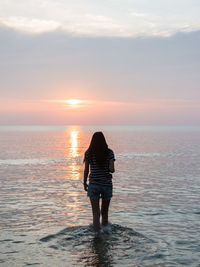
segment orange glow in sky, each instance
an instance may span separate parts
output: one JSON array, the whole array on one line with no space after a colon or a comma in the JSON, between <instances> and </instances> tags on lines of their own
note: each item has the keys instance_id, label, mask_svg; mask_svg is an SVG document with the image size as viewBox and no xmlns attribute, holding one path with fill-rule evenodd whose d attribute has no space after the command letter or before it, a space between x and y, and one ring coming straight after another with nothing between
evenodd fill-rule
<instances>
[{"instance_id":1,"label":"orange glow in sky","mask_svg":"<svg viewBox=\"0 0 200 267\"><path fill-rule=\"evenodd\" d=\"M198 114L199 106L198 101L179 99L153 99L137 98L134 102L112 101L92 99L75 98L77 97L67 98L65 96L61 99L44 99L36 100L32 99L28 100L16 99L4 99L0 101L0 124L6 124L28 124L30 120L32 124L78 125L107 124L155 124L159 123L166 124L172 124L178 121L181 124L185 124L185 118L192 118L192 114ZM75 144L78 135L74 128L70 137ZM191 120L190 124L194 124L195 120Z\"/></svg>"}]
</instances>

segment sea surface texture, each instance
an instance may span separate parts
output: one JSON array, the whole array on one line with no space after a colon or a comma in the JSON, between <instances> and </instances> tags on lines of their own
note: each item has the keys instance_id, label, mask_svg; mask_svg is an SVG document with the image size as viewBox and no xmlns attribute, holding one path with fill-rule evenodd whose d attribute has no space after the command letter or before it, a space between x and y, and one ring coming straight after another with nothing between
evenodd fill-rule
<instances>
[{"instance_id":1,"label":"sea surface texture","mask_svg":"<svg viewBox=\"0 0 200 267\"><path fill-rule=\"evenodd\" d=\"M67 266L161 266L200 266L200 127L178 127L90 126L14 126L6 127L0 126L0 266L56 266L60 267ZM92 134L99 130L103 131L110 148L114 150L116 158L116 171L113 178L114 192L110 208L109 227L97 237L93 234L91 206L82 185L83 171L83 155L89 144Z\"/></svg>"}]
</instances>

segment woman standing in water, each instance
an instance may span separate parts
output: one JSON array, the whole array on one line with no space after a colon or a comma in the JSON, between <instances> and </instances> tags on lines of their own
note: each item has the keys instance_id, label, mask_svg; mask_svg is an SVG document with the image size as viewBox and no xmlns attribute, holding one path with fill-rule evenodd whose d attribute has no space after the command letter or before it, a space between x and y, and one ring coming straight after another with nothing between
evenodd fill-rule
<instances>
[{"instance_id":1,"label":"woman standing in water","mask_svg":"<svg viewBox=\"0 0 200 267\"><path fill-rule=\"evenodd\" d=\"M108 212L111 196L112 198L112 174L115 170L114 167L114 163L115 159L113 151L109 149L104 136L102 132L95 132L92 137L89 147L85 153L84 161L85 165L84 172L84 180L83 182L85 191L87 191L87 194L90 198L93 216L93 224L95 233L100 231L100 214L102 217L102 226L108 225ZM89 175L89 186L87 183L88 173ZM100 198L102 198L101 209L100 208Z\"/></svg>"}]
</instances>

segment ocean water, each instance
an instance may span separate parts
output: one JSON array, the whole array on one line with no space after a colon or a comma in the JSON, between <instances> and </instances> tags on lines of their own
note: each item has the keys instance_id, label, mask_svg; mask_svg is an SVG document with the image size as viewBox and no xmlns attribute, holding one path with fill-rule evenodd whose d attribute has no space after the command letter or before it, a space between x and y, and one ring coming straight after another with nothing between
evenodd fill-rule
<instances>
[{"instance_id":1,"label":"ocean water","mask_svg":"<svg viewBox=\"0 0 200 267\"><path fill-rule=\"evenodd\" d=\"M0 126L0 266L103 266L196 266L200 266L200 127L99 126ZM95 236L92 229L92 216L90 204L82 185L83 169L83 155L89 144L93 131L103 130L110 148L114 150L116 157L116 171L113 178L114 192L109 212L110 229L99 236Z\"/></svg>"}]
</instances>

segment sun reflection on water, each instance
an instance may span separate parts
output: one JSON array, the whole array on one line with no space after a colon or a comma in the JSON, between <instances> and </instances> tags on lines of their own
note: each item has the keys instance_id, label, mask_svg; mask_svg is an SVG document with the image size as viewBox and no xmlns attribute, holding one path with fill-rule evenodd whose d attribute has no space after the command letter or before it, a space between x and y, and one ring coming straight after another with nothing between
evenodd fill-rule
<instances>
[{"instance_id":1,"label":"sun reflection on water","mask_svg":"<svg viewBox=\"0 0 200 267\"><path fill-rule=\"evenodd\" d=\"M74 126L75 127L70 127L68 130L68 146L67 144L68 149L67 153L67 157L70 157L71 160L70 161L68 167L70 179L75 180L79 180L81 177L82 164L81 163L80 144L80 130L79 128Z\"/></svg>"},{"instance_id":2,"label":"sun reflection on water","mask_svg":"<svg viewBox=\"0 0 200 267\"><path fill-rule=\"evenodd\" d=\"M79 131L75 129L71 129L69 133L70 135L70 141L69 139L70 145L70 153L72 157L76 157L79 156L78 149L78 144L79 138L78 140L79 136Z\"/></svg>"},{"instance_id":3,"label":"sun reflection on water","mask_svg":"<svg viewBox=\"0 0 200 267\"><path fill-rule=\"evenodd\" d=\"M66 149L65 153L66 157L66 170L65 177L66 181L65 185L66 191L65 195L61 201L66 208L68 219L69 224L72 226L76 225L78 216L81 212L79 205L81 201L83 194L83 189L81 181L82 181L83 166L82 162L81 141L81 131L80 127L72 126L67 128L65 139ZM73 218L72 221L69 223L69 218Z\"/></svg>"}]
</instances>

